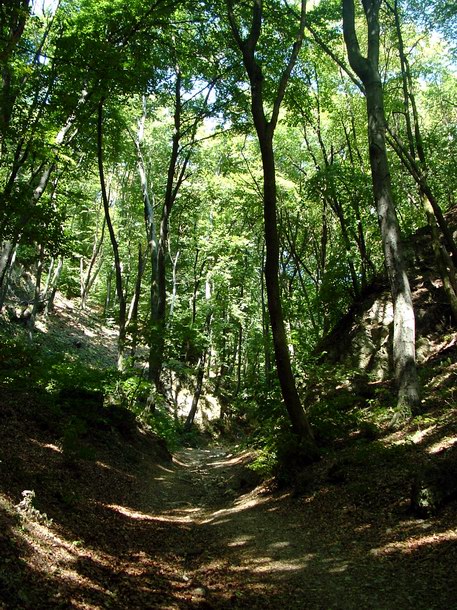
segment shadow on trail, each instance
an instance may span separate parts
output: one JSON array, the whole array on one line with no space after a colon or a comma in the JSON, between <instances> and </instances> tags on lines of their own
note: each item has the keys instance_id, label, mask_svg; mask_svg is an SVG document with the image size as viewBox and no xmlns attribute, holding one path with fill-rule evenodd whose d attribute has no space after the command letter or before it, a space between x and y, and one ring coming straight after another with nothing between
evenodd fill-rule
<instances>
[{"instance_id":1,"label":"shadow on trail","mask_svg":"<svg viewBox=\"0 0 457 610\"><path fill-rule=\"evenodd\" d=\"M383 609L415 607L426 610L452 607L457 597L457 583L451 576L451 566L457 555L457 532L446 519L414 520L402 510L383 516L382 497L376 507L366 508L349 504L352 498L343 496L338 488L327 486L319 489L307 497L294 500L284 495L262 494L254 490L227 503L226 494L219 498L218 506L214 507L214 498L196 517L197 532L194 537L199 552L191 556L186 566L188 575L204 585L207 591L206 602L213 608L282 608L343 609L364 608ZM223 461L213 468L206 466L207 476L212 477Z\"/></svg>"},{"instance_id":2,"label":"shadow on trail","mask_svg":"<svg viewBox=\"0 0 457 610\"><path fill-rule=\"evenodd\" d=\"M142 609L230 608L347 609L452 608L457 598L456 580L452 577L457 553L455 529L449 527L450 518L414 521L398 510L386 515L386 498L380 494L378 506L374 504L376 491L357 504L344 486L319 485L307 495L300 498L243 489L241 474L243 459L222 449L182 451L173 464L147 434L137 432L129 438L109 433L96 446L92 460L68 460L46 426L37 426L36 411L42 407L30 397L27 410L15 410L13 394L0 396L1 431L0 484L4 506L0 513L0 606L8 610L89 608ZM19 502L23 489L35 490L37 510L53 522L20 516L11 507Z\"/></svg>"}]
</instances>

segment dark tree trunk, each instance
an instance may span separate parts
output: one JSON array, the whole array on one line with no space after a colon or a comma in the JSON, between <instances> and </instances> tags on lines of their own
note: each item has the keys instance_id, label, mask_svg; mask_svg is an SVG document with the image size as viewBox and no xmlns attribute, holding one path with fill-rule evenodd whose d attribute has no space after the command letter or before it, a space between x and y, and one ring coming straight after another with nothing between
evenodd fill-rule
<instances>
[{"instance_id":1,"label":"dark tree trunk","mask_svg":"<svg viewBox=\"0 0 457 610\"><path fill-rule=\"evenodd\" d=\"M119 306L119 317L118 322L119 326L118 343L118 369L122 370L124 366L124 359L126 340L126 302L123 288L122 269L118 243L115 234L110 215L108 198L104 173L103 154L103 106L104 100L102 99L99 104L98 109L97 136L97 153L101 191L106 223L110 238L114 259L114 265L116 285L116 290Z\"/></svg>"},{"instance_id":2,"label":"dark tree trunk","mask_svg":"<svg viewBox=\"0 0 457 610\"><path fill-rule=\"evenodd\" d=\"M266 249L265 266L265 277L269 316L272 334L278 376L285 404L295 433L305 439L312 438L312 433L297 391L291 364L288 342L285 327L281 299L279 280L279 240L277 224L276 179L272 138L263 133L258 131L259 141L261 149L264 180L264 224Z\"/></svg>"},{"instance_id":3,"label":"dark tree trunk","mask_svg":"<svg viewBox=\"0 0 457 610\"><path fill-rule=\"evenodd\" d=\"M263 174L263 199L265 242L265 277L269 316L273 340L277 371L283 398L294 432L306 445L310 457L316 453L315 443L308 419L305 413L298 394L292 369L289 350L282 309L279 279L279 256L280 248L277 223L277 201L275 163L273 144L273 137L279 115L280 108L290 76L302 45L305 24L306 4L304 0L301 4L300 22L289 60L279 80L270 120L265 116L263 90L263 76L262 69L256 58L256 48L262 29L262 2L255 0L252 4L252 21L247 38L243 39L235 19L232 0L227 0L228 16L234 38L243 55L244 66L249 77L251 92L251 111L261 151Z\"/></svg>"}]
</instances>

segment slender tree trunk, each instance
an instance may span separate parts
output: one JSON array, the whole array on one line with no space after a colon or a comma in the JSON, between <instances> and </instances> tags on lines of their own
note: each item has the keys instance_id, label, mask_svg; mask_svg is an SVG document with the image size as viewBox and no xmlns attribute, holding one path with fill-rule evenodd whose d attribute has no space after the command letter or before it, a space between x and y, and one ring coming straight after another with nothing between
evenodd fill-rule
<instances>
[{"instance_id":1,"label":"slender tree trunk","mask_svg":"<svg viewBox=\"0 0 457 610\"><path fill-rule=\"evenodd\" d=\"M262 253L262 267L260 271L261 304L262 310L262 326L263 342L264 354L265 376L266 387L269 389L271 385L272 373L272 368L270 344L270 329L267 305L265 301L265 293L264 282L265 278L264 267L264 253Z\"/></svg>"},{"instance_id":2,"label":"slender tree trunk","mask_svg":"<svg viewBox=\"0 0 457 610\"><path fill-rule=\"evenodd\" d=\"M281 300L279 280L279 241L276 212L276 178L272 138L262 132L258 132L262 158L264 181L264 224L266 249L265 268L265 276L269 316L273 340L278 376L285 404L295 433L304 438L312 438L312 433L297 391L291 364L288 342L285 327Z\"/></svg>"},{"instance_id":3,"label":"slender tree trunk","mask_svg":"<svg viewBox=\"0 0 457 610\"><path fill-rule=\"evenodd\" d=\"M400 230L393 199L386 145L386 123L384 110L383 89L378 67L379 61L379 12L380 0L364 0L363 4L367 21L368 39L368 58L362 57L355 29L354 0L343 0L343 30L350 64L363 83L365 89L368 124L369 153L374 197L376 204L383 246L385 262L392 296L394 313L393 354L395 379L398 387L398 398L395 421L408 417L417 411L420 403L419 390L415 358L415 319L410 287L405 268L402 251Z\"/></svg>"},{"instance_id":4,"label":"slender tree trunk","mask_svg":"<svg viewBox=\"0 0 457 610\"><path fill-rule=\"evenodd\" d=\"M205 369L205 365L207 354L207 349L201 356L198 363L197 377L196 382L196 386L192 401L191 407L187 417L184 425L184 429L186 432L190 431L193 425L197 411L198 407L199 400L202 392Z\"/></svg>"},{"instance_id":5,"label":"slender tree trunk","mask_svg":"<svg viewBox=\"0 0 457 610\"><path fill-rule=\"evenodd\" d=\"M316 448L311 428L298 394L292 369L282 309L279 279L279 254L280 248L277 223L277 201L275 163L273 144L273 138L279 115L280 108L292 70L296 62L303 41L306 13L306 1L302 0L298 29L288 60L278 84L270 120L265 116L263 87L264 79L262 68L256 57L256 49L262 30L262 2L258 0L252 1L252 20L247 37L243 39L241 32L236 22L232 0L227 0L228 17L234 38L243 56L243 63L249 78L251 93L251 110L261 152L263 175L263 199L265 246L265 276L268 307L274 347L278 377L284 401L294 432L306 446L310 457L316 454Z\"/></svg>"},{"instance_id":6,"label":"slender tree trunk","mask_svg":"<svg viewBox=\"0 0 457 610\"><path fill-rule=\"evenodd\" d=\"M47 316L53 309L54 305L54 301L56 294L60 277L63 267L64 256L60 256L57 266L55 269L54 274L50 283L50 287L51 289L49 295L47 299L45 312Z\"/></svg>"},{"instance_id":7,"label":"slender tree trunk","mask_svg":"<svg viewBox=\"0 0 457 610\"><path fill-rule=\"evenodd\" d=\"M103 220L100 238L95 234L93 248L91 258L87 269L85 273L82 273L81 302L81 309L85 308L89 293L96 279L99 272L99 267L94 273L94 267L100 253L103 243L106 224L106 219L104 216Z\"/></svg>"},{"instance_id":8,"label":"slender tree trunk","mask_svg":"<svg viewBox=\"0 0 457 610\"><path fill-rule=\"evenodd\" d=\"M29 331L30 338L32 338L32 334L35 327L36 319L39 309L41 301L41 283L44 261L44 257L45 249L43 243L39 249L39 253L37 265L35 285L34 295L33 300L33 304L31 314L27 322L27 326Z\"/></svg>"},{"instance_id":9,"label":"slender tree trunk","mask_svg":"<svg viewBox=\"0 0 457 610\"><path fill-rule=\"evenodd\" d=\"M174 309L176 303L177 295L177 269L178 261L180 254L179 250L178 250L175 257L173 258L170 251L170 257L172 264L172 294L170 302L169 318L171 319L173 317Z\"/></svg>"},{"instance_id":10,"label":"slender tree trunk","mask_svg":"<svg viewBox=\"0 0 457 610\"><path fill-rule=\"evenodd\" d=\"M141 243L138 244L138 263L137 274L135 284L135 289L131 301L128 314L126 326L131 336L131 356L133 357L135 354L138 338L138 312L141 293L142 280L146 261L146 256L143 252Z\"/></svg>"},{"instance_id":11,"label":"slender tree trunk","mask_svg":"<svg viewBox=\"0 0 457 610\"><path fill-rule=\"evenodd\" d=\"M17 253L17 244L10 243L7 256L3 266L0 278L0 311L2 310L7 295L10 277L15 261Z\"/></svg>"},{"instance_id":12,"label":"slender tree trunk","mask_svg":"<svg viewBox=\"0 0 457 610\"><path fill-rule=\"evenodd\" d=\"M209 341L208 345L203 349L198 362L197 369L196 385L190 410L186 419L184 426L184 430L188 432L192 428L198 407L199 399L200 399L203 387L203 383L205 372L205 366L209 351ZM205 325L205 329L208 336L210 332L212 314L211 310L209 310L206 316Z\"/></svg>"},{"instance_id":13,"label":"slender tree trunk","mask_svg":"<svg viewBox=\"0 0 457 610\"><path fill-rule=\"evenodd\" d=\"M106 296L104 306L104 316L105 320L107 319L109 310L111 306L112 279L112 277L114 273L114 265L112 265L109 272L107 277Z\"/></svg>"},{"instance_id":14,"label":"slender tree trunk","mask_svg":"<svg viewBox=\"0 0 457 610\"><path fill-rule=\"evenodd\" d=\"M124 358L126 343L126 302L123 289L122 268L119 251L119 248L110 216L108 195L107 195L103 161L103 109L104 99L99 102L98 109L97 134L97 153L102 199L104 209L106 224L108 228L114 259L114 266L116 282L116 289L119 305L119 317L118 322L119 326L118 345L118 369L123 371L124 365Z\"/></svg>"}]
</instances>

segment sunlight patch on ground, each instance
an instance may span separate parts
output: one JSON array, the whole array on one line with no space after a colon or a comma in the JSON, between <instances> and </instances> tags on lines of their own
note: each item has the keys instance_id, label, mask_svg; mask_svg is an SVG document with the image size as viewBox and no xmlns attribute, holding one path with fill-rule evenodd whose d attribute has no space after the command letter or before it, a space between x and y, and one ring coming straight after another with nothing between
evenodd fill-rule
<instances>
[{"instance_id":1,"label":"sunlight patch on ground","mask_svg":"<svg viewBox=\"0 0 457 610\"><path fill-rule=\"evenodd\" d=\"M455 444L457 443L457 437L447 437L432 445L428 448L428 453L433 454L438 453L443 450L451 447Z\"/></svg>"},{"instance_id":2,"label":"sunlight patch on ground","mask_svg":"<svg viewBox=\"0 0 457 610\"><path fill-rule=\"evenodd\" d=\"M409 436L394 443L395 444L405 444L405 442L413 442L414 444L418 444L423 441L424 438L435 430L437 426L433 425L424 429L418 430Z\"/></svg>"},{"instance_id":3,"label":"sunlight patch on ground","mask_svg":"<svg viewBox=\"0 0 457 610\"><path fill-rule=\"evenodd\" d=\"M457 541L457 529L450 529L445 532L428 535L412 537L404 541L400 541L386 544L385 546L376 548L370 550L370 554L376 556L388 555L395 553L409 554L418 550L425 546L438 544L449 541Z\"/></svg>"},{"instance_id":4,"label":"sunlight patch on ground","mask_svg":"<svg viewBox=\"0 0 457 610\"><path fill-rule=\"evenodd\" d=\"M250 453L247 451L240 454L236 455L229 454L225 456L221 456L219 455L214 457L224 457L224 459L219 461L209 462L208 465L209 467L218 468L231 466L243 463L244 460L249 457Z\"/></svg>"},{"instance_id":5,"label":"sunlight patch on ground","mask_svg":"<svg viewBox=\"0 0 457 610\"><path fill-rule=\"evenodd\" d=\"M276 542L269 545L271 547L269 548L278 549L285 548L290 546L290 542L286 541L278 541L280 542Z\"/></svg>"},{"instance_id":6,"label":"sunlight patch on ground","mask_svg":"<svg viewBox=\"0 0 457 610\"><path fill-rule=\"evenodd\" d=\"M179 509L180 515L173 515L169 513L166 515L154 515L135 510L122 506L114 504L102 504L103 507L110 509L122 515L135 520L156 522L173 523L189 523L195 521L190 513L199 512L199 508L183 509Z\"/></svg>"},{"instance_id":7,"label":"sunlight patch on ground","mask_svg":"<svg viewBox=\"0 0 457 610\"><path fill-rule=\"evenodd\" d=\"M240 536L236 538L231 542L227 543L228 548L229 547L237 547L244 546L254 539L254 537L249 535L245 535L247 536Z\"/></svg>"},{"instance_id":8,"label":"sunlight patch on ground","mask_svg":"<svg viewBox=\"0 0 457 610\"><path fill-rule=\"evenodd\" d=\"M156 464L156 467L160 470L164 471L166 473L172 473L175 471L171 468L167 468L159 464Z\"/></svg>"},{"instance_id":9,"label":"sunlight patch on ground","mask_svg":"<svg viewBox=\"0 0 457 610\"><path fill-rule=\"evenodd\" d=\"M35 321L35 328L44 334L48 333L49 329L45 319L39 318Z\"/></svg>"},{"instance_id":10,"label":"sunlight patch on ground","mask_svg":"<svg viewBox=\"0 0 457 610\"><path fill-rule=\"evenodd\" d=\"M47 443L45 444L35 439L30 439L32 443L37 445L45 449L49 449L53 451L58 453L62 453L62 449L60 448L56 445L51 443Z\"/></svg>"},{"instance_id":11,"label":"sunlight patch on ground","mask_svg":"<svg viewBox=\"0 0 457 610\"><path fill-rule=\"evenodd\" d=\"M62 538L46 526L32 520L26 519L17 535L27 542L30 550L25 559L31 570L46 574L58 579L58 588L55 593L54 597L57 602L65 597L68 592L68 586L79 590L83 587L101 593L106 593L103 587L78 571L78 563L87 559L87 549L80 545L80 541L69 541ZM79 608L86 610L92 606L86 602L83 602L72 596L72 607ZM97 556L96 562L107 566L111 564L112 558L108 556L103 559ZM59 589L66 592L61 593Z\"/></svg>"},{"instance_id":12,"label":"sunlight patch on ground","mask_svg":"<svg viewBox=\"0 0 457 610\"><path fill-rule=\"evenodd\" d=\"M332 573L337 574L345 572L348 569L349 565L348 563L344 562L345 563L341 563L341 564L329 569L329 573Z\"/></svg>"},{"instance_id":13,"label":"sunlight patch on ground","mask_svg":"<svg viewBox=\"0 0 457 610\"><path fill-rule=\"evenodd\" d=\"M130 509L126 507L114 504L102 504L103 507L108 508L131 519L147 521L154 521L158 519L147 513L144 513L140 511Z\"/></svg>"},{"instance_id":14,"label":"sunlight patch on ground","mask_svg":"<svg viewBox=\"0 0 457 610\"><path fill-rule=\"evenodd\" d=\"M135 475L129 473L114 467L101 461L97 460L96 465L103 469L116 473L130 480L135 480Z\"/></svg>"},{"instance_id":15,"label":"sunlight patch on ground","mask_svg":"<svg viewBox=\"0 0 457 610\"><path fill-rule=\"evenodd\" d=\"M307 567L308 563L314 558L314 554L306 554L301 557L294 559L275 559L269 556L259 557L254 557L250 558L245 562L238 566L233 566L233 571L244 571L248 567L251 572L258 574L266 574L290 572L296 572L302 570Z\"/></svg>"},{"instance_id":16,"label":"sunlight patch on ground","mask_svg":"<svg viewBox=\"0 0 457 610\"><path fill-rule=\"evenodd\" d=\"M207 519L202 520L202 524L211 524L215 525L221 521L215 521L220 517L231 515L259 506L268 502L268 498L261 498L253 492L251 492L238 499L234 506L230 508L217 510Z\"/></svg>"}]
</instances>

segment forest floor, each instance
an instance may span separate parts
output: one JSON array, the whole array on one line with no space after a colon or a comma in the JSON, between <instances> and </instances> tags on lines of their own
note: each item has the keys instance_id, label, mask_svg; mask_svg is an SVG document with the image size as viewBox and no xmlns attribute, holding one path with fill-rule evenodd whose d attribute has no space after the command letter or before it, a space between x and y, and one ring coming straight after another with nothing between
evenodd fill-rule
<instances>
[{"instance_id":1,"label":"forest floor","mask_svg":"<svg viewBox=\"0 0 457 610\"><path fill-rule=\"evenodd\" d=\"M456 407L436 404L434 417L372 440L350 440L324 451L320 461L304 469L295 489L278 489L268 482L260 484L249 467L253 455L239 446L221 444L183 448L172 457L156 437L133 422L108 421L103 429L86 430L82 438L91 442L87 455L69 456L59 435L52 409L36 392L28 391L25 381L22 388L0 384L0 608L5 610L76 609L210 609L249 608L329 610L451 609L457 607L457 507L454 501L445 502L433 516L418 519L410 513L411 482L418 464L457 444ZM110 360L113 354L109 331L103 340L95 323L73 316L67 322L59 315L53 332L66 349ZM22 495L25 489L34 492L33 502Z\"/></svg>"}]
</instances>

